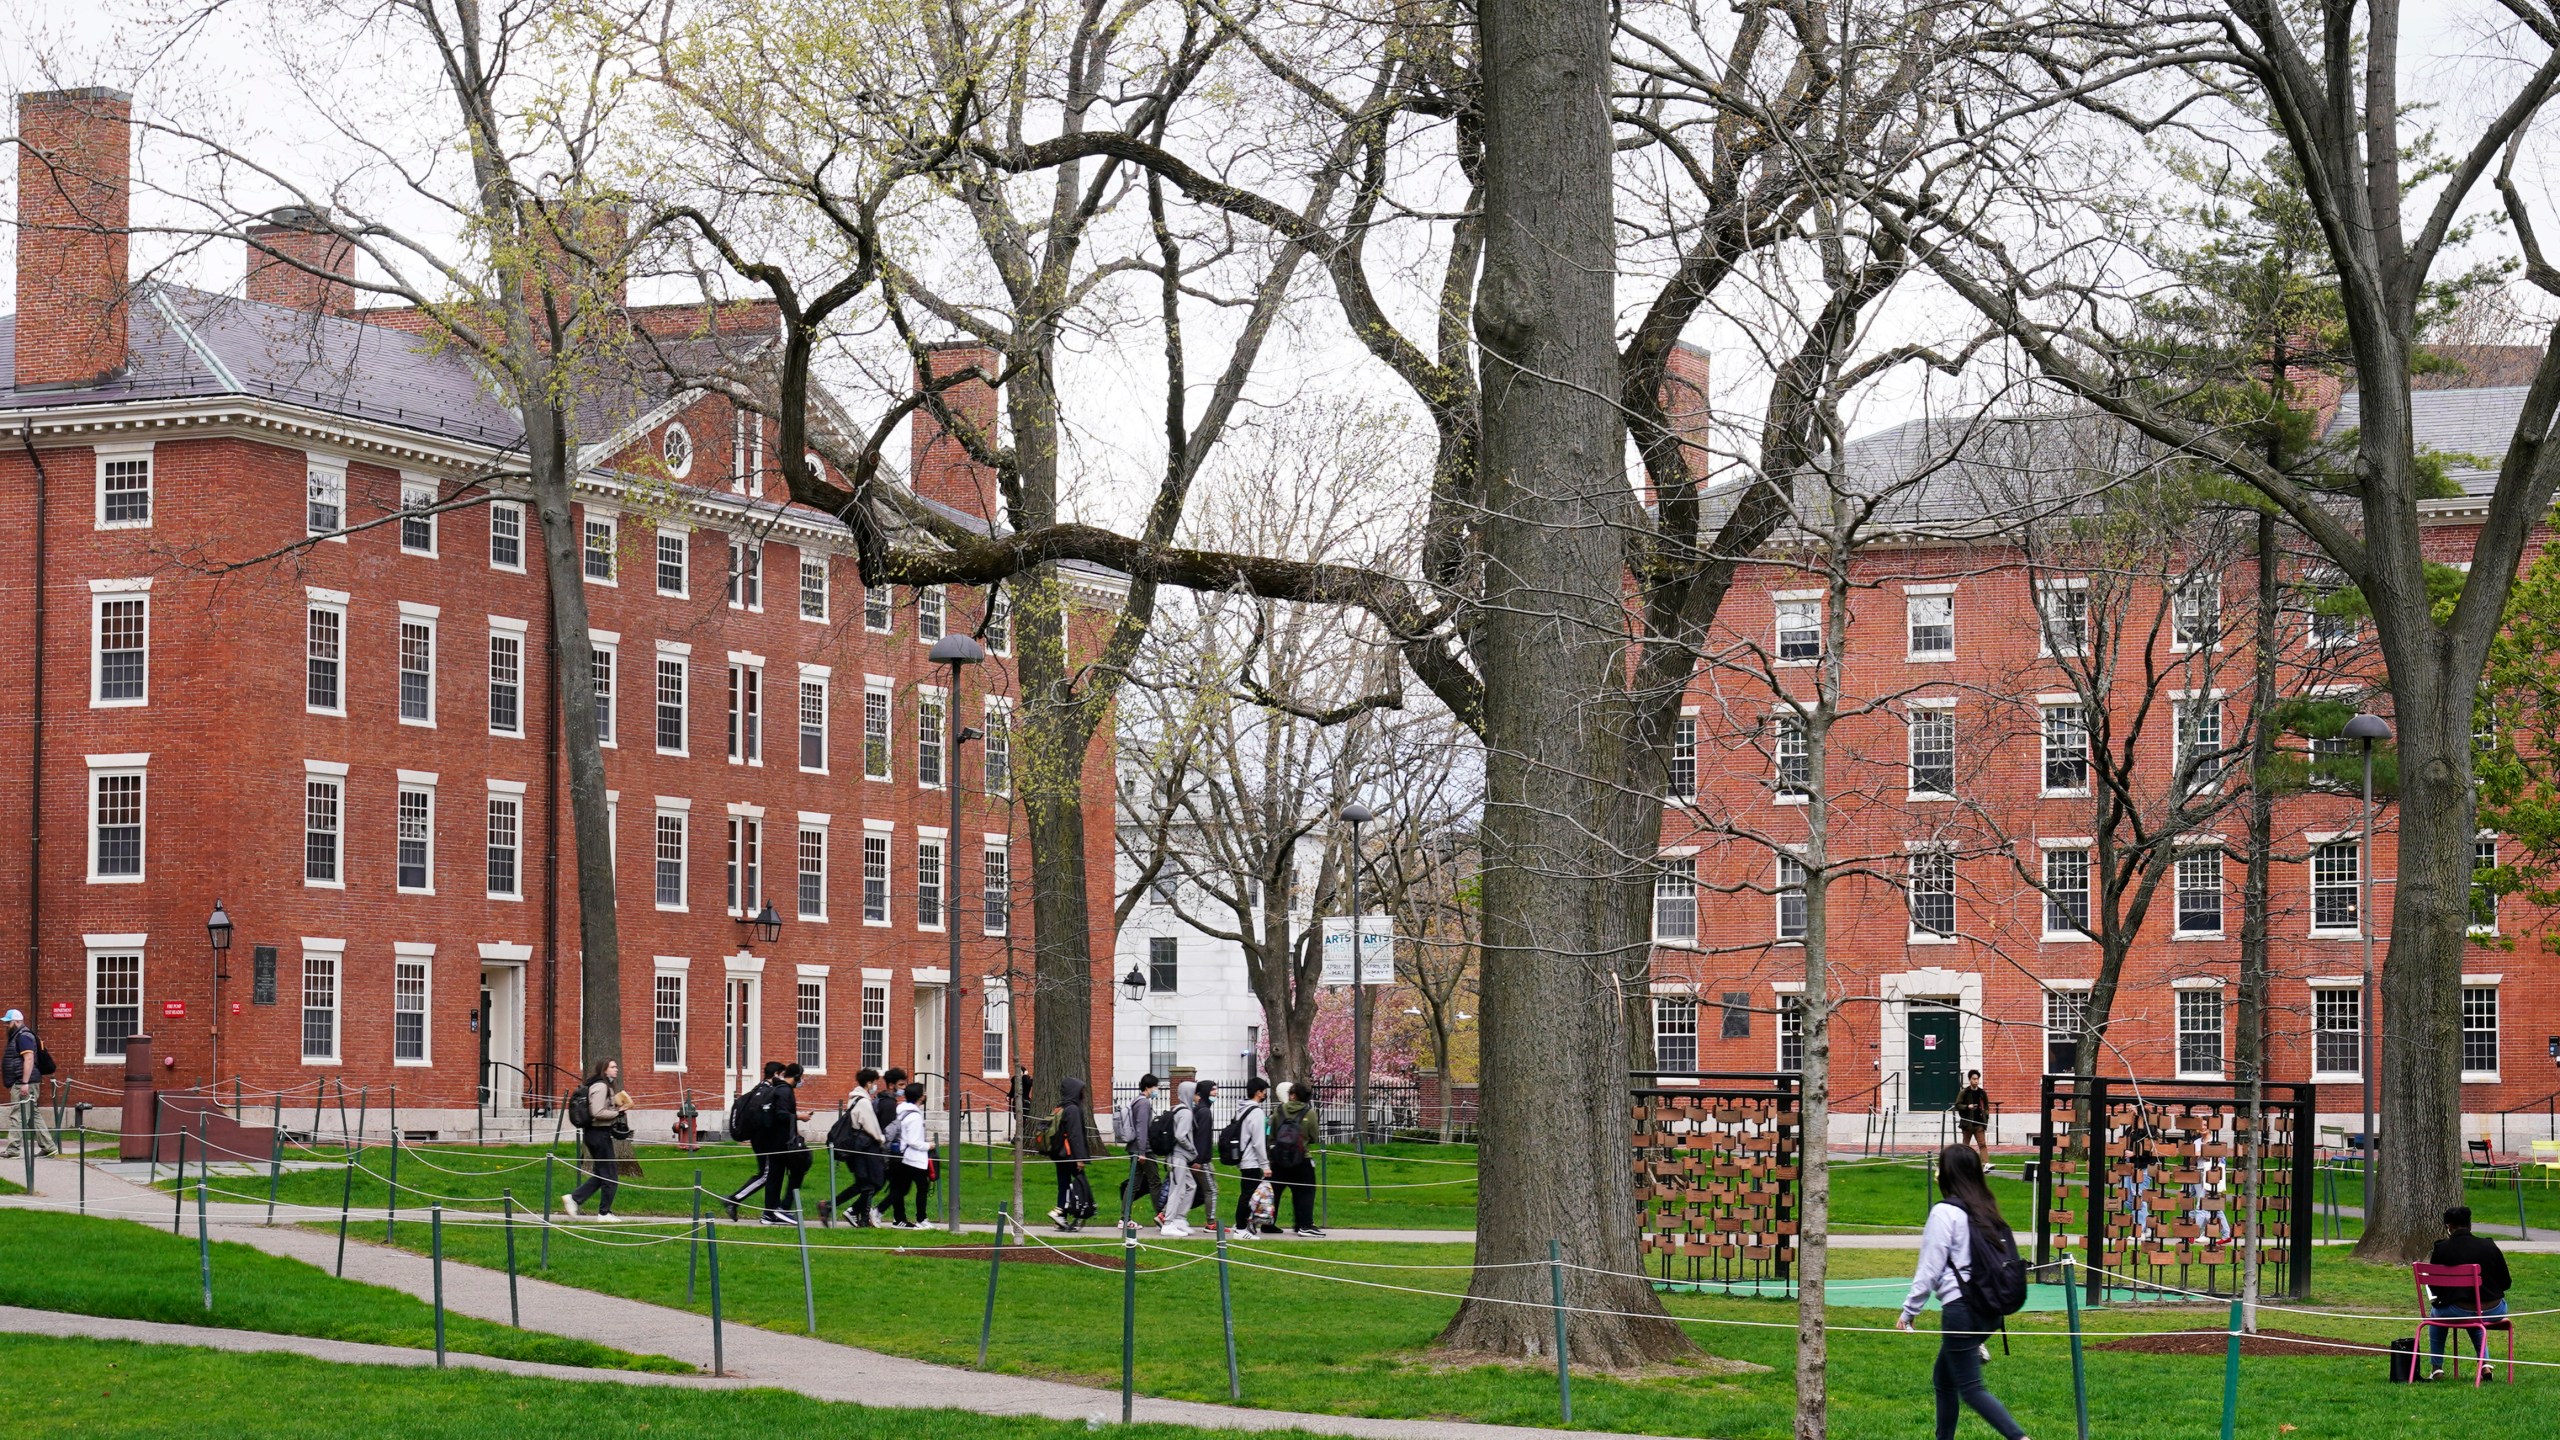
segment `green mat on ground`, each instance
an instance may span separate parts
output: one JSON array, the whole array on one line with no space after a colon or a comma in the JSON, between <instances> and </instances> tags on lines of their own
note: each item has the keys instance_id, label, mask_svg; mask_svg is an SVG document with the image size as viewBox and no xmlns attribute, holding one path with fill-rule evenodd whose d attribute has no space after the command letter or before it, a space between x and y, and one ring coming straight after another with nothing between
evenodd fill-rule
<instances>
[{"instance_id":1,"label":"green mat on ground","mask_svg":"<svg viewBox=\"0 0 2560 1440\"><path fill-rule=\"evenodd\" d=\"M1797 1295L1792 1282L1766 1278L1753 1280L1687 1282L1655 1280L1652 1288L1661 1293L1706 1295L1793 1301ZM1898 1310L1909 1288L1908 1278L1833 1280L1826 1286L1832 1305ZM2066 1310L2065 1286L2031 1283L2023 1310L2030 1312L2060 1312ZM2107 1291L2107 1304L2159 1303L2176 1297L2116 1288ZM2091 1308L2084 1292L2083 1308Z\"/></svg>"}]
</instances>

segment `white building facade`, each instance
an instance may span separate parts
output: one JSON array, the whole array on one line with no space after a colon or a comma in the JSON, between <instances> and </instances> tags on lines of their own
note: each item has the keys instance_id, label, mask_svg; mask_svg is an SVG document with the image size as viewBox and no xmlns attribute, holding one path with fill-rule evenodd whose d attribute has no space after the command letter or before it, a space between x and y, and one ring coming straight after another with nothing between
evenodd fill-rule
<instances>
[{"instance_id":1,"label":"white building facade","mask_svg":"<svg viewBox=\"0 0 2560 1440\"><path fill-rule=\"evenodd\" d=\"M1120 930L1114 969L1114 1050L1112 1072L1126 1090L1143 1072L1166 1076L1183 1066L1228 1088L1251 1074L1265 1052L1267 1031L1262 1006L1251 990L1242 945L1198 930L1176 910L1176 896L1197 909L1202 897L1181 892L1185 883L1169 865L1147 887ZM1124 854L1116 867L1122 894L1138 883L1138 869ZM1133 974L1144 981L1138 1000L1127 998Z\"/></svg>"}]
</instances>

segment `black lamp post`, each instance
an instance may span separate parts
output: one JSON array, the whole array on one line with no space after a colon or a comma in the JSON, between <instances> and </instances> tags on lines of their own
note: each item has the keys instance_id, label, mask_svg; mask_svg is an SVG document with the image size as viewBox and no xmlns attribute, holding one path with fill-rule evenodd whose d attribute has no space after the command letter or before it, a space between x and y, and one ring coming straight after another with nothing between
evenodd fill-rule
<instances>
[{"instance_id":1,"label":"black lamp post","mask_svg":"<svg viewBox=\"0 0 2560 1440\"><path fill-rule=\"evenodd\" d=\"M1368 1122L1368 1085L1370 1065L1369 998L1364 972L1365 950L1361 922L1360 867L1362 854L1361 827L1374 818L1374 812L1356 800L1342 809L1340 818L1351 825L1353 838L1349 866L1350 888L1350 941L1355 1033L1354 1082L1354 1137L1362 1168L1364 1195L1369 1185L1365 1147L1365 1134Z\"/></svg>"},{"instance_id":2,"label":"black lamp post","mask_svg":"<svg viewBox=\"0 0 2560 1440\"><path fill-rule=\"evenodd\" d=\"M980 733L961 724L960 684L962 667L984 662L987 651L975 638L952 630L932 644L929 663L950 667L951 677L946 699L949 738L943 776L950 802L943 866L943 917L950 947L944 995L944 1069L946 1084L946 1125L951 1151L944 1177L947 1229L957 1235L960 1223L959 1148L961 1136L959 985L961 939L957 904L961 823L960 751L964 743Z\"/></svg>"},{"instance_id":3,"label":"black lamp post","mask_svg":"<svg viewBox=\"0 0 2560 1440\"><path fill-rule=\"evenodd\" d=\"M234 924L219 899L205 925L212 959L212 1009L209 1015L210 1061L209 1087L218 1088L222 992L222 986L227 977L227 953L233 941Z\"/></svg>"},{"instance_id":4,"label":"black lamp post","mask_svg":"<svg viewBox=\"0 0 2560 1440\"><path fill-rule=\"evenodd\" d=\"M2362 757L2362 816L2359 837L2359 928L2362 952L2362 973L2360 989L2360 1066L2363 1107L2362 1162L2365 1205L2375 1204L2372 1191L2375 1146L2375 1072L2377 1053L2374 1038L2379 1018L2374 981L2372 920L2370 903L2371 875L2374 863L2373 828L2373 754L2375 741L2388 741L2393 733L2384 718L2361 712L2345 723L2341 736L2361 742Z\"/></svg>"}]
</instances>

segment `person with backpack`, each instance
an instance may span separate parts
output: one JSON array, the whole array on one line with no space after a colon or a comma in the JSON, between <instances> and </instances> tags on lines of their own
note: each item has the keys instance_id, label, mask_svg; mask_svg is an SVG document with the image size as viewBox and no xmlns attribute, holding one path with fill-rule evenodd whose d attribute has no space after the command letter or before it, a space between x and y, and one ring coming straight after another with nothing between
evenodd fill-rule
<instances>
[{"instance_id":1,"label":"person with backpack","mask_svg":"<svg viewBox=\"0 0 2560 1440\"><path fill-rule=\"evenodd\" d=\"M899 1093L891 1135L895 1156L888 1201L891 1228L933 1228L930 1218L931 1150L922 1103L928 1090L922 1081L911 1081ZM907 1205L912 1196L915 1219L908 1219Z\"/></svg>"},{"instance_id":2,"label":"person with backpack","mask_svg":"<svg viewBox=\"0 0 2560 1440\"><path fill-rule=\"evenodd\" d=\"M748 1142L756 1161L754 1172L722 1201L731 1221L740 1220L740 1204L750 1195L770 1185L775 1155L784 1145L785 1128L777 1125L774 1110L778 1078L784 1069L784 1061L766 1061L759 1082L732 1101L729 1118L729 1137Z\"/></svg>"},{"instance_id":3,"label":"person with backpack","mask_svg":"<svg viewBox=\"0 0 2560 1440\"><path fill-rule=\"evenodd\" d=\"M1056 1178L1057 1204L1047 1213L1062 1233L1076 1231L1096 1210L1084 1173L1092 1155L1087 1135L1086 1086L1081 1078L1069 1077L1061 1080L1060 1104L1043 1126L1041 1153L1051 1161Z\"/></svg>"},{"instance_id":4,"label":"person with backpack","mask_svg":"<svg viewBox=\"0 0 2560 1440\"><path fill-rule=\"evenodd\" d=\"M614 1131L626 1113L617 1105L619 1062L609 1059L596 1062L569 1100L567 1119L579 1129L581 1150L589 1159L587 1180L563 1199L564 1214L573 1219L580 1217L579 1203L592 1197L598 1201L594 1220L617 1224L621 1218L612 1212L618 1186Z\"/></svg>"},{"instance_id":5,"label":"person with backpack","mask_svg":"<svg viewBox=\"0 0 2560 1440\"><path fill-rule=\"evenodd\" d=\"M1153 1196L1159 1183L1151 1143L1155 1095L1162 1079L1150 1071L1139 1078L1137 1094L1114 1113L1113 1139L1124 1146L1129 1160L1129 1172L1123 1184L1123 1215L1135 1212L1138 1196ZM1161 1223L1160 1207L1156 1222Z\"/></svg>"},{"instance_id":6,"label":"person with backpack","mask_svg":"<svg viewBox=\"0 0 2560 1440\"><path fill-rule=\"evenodd\" d=\"M1191 1234L1187 1216L1194 1205L1205 1204L1211 1216L1216 1214L1217 1201L1214 1170L1212 1165L1215 1131L1212 1100L1217 1084L1203 1080L1189 1086L1187 1097L1179 1086L1176 1097L1181 1101L1174 1113L1173 1138L1175 1150L1171 1187L1159 1235L1178 1238Z\"/></svg>"},{"instance_id":7,"label":"person with backpack","mask_svg":"<svg viewBox=\"0 0 2560 1440\"><path fill-rule=\"evenodd\" d=\"M7 1025L5 1048L0 1048L0 1085L4 1085L10 1101L9 1128L13 1133L0 1148L0 1156L16 1157L19 1153L20 1138L40 1156L56 1155L59 1149L40 1124L41 1079L55 1070L52 1059L20 1012L12 1007L0 1020Z\"/></svg>"},{"instance_id":8,"label":"person with backpack","mask_svg":"<svg viewBox=\"0 0 2560 1440\"><path fill-rule=\"evenodd\" d=\"M1897 1321L1897 1328L1908 1331L1932 1294L1941 1302L1942 1340L1933 1370L1937 1440L1954 1440L1961 1404L1969 1406L2004 1440L2024 1440L2024 1433L1982 1379L1988 1335L2025 1304L2026 1268L2017 1252L2014 1237L1987 1184L1980 1156L1966 1143L1945 1146L1938 1158L1940 1200L1929 1211L1914 1279Z\"/></svg>"},{"instance_id":9,"label":"person with backpack","mask_svg":"<svg viewBox=\"0 0 2560 1440\"><path fill-rule=\"evenodd\" d=\"M1279 1101L1271 1115L1267 1145L1271 1176L1291 1202L1294 1235L1318 1239L1325 1233L1314 1224L1316 1208L1316 1172L1312 1154L1312 1140L1318 1128L1314 1108L1303 1085L1286 1081L1279 1086ZM1275 1223L1270 1233L1279 1233Z\"/></svg>"},{"instance_id":10,"label":"person with backpack","mask_svg":"<svg viewBox=\"0 0 2560 1440\"><path fill-rule=\"evenodd\" d=\"M1238 1202L1233 1227L1238 1239L1256 1239L1264 1230L1256 1218L1257 1194L1269 1175L1268 1082L1259 1076L1246 1079L1247 1100L1219 1137L1218 1160L1239 1169Z\"/></svg>"},{"instance_id":11,"label":"person with backpack","mask_svg":"<svg viewBox=\"0 0 2560 1440\"><path fill-rule=\"evenodd\" d=\"M847 1097L827 1137L830 1149L847 1167L851 1180L830 1200L822 1203L818 1213L824 1228L838 1212L849 1217L848 1224L857 1228L870 1228L877 1223L872 1203L884 1184L883 1159L886 1148L886 1134L874 1104L882 1087L880 1072L867 1067L856 1072L854 1092Z\"/></svg>"},{"instance_id":12,"label":"person with backpack","mask_svg":"<svg viewBox=\"0 0 2560 1440\"><path fill-rule=\"evenodd\" d=\"M1967 1071L1965 1082L1957 1097L1954 1108L1959 1124L1960 1138L1987 1161L1987 1132L1991 1117L1991 1103L1979 1070Z\"/></svg>"},{"instance_id":13,"label":"person with backpack","mask_svg":"<svg viewBox=\"0 0 2560 1440\"><path fill-rule=\"evenodd\" d=\"M797 1062L785 1064L773 1080L772 1117L767 1123L775 1127L782 1137L766 1168L765 1205L761 1223L772 1225L793 1225L799 1191L812 1164L812 1156L800 1129L800 1122L813 1118L813 1112L798 1110L797 1093L805 1071Z\"/></svg>"}]
</instances>

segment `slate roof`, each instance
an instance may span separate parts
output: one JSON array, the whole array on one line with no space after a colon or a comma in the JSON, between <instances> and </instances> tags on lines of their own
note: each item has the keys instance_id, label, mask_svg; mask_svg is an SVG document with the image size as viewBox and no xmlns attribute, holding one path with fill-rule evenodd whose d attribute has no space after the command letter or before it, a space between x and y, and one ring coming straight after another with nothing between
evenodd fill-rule
<instances>
[{"instance_id":1,"label":"slate roof","mask_svg":"<svg viewBox=\"0 0 2560 1440\"><path fill-rule=\"evenodd\" d=\"M2496 485L2495 467L2505 455L2529 387L2518 385L2455 390L2415 390L2411 395L2413 436L2419 450L2472 457L2476 464L2458 460L2448 466L2448 476L2460 484L2466 496L2486 497ZM2360 415L2360 392L2345 393L2326 434L2335 439L2356 428Z\"/></svg>"}]
</instances>

